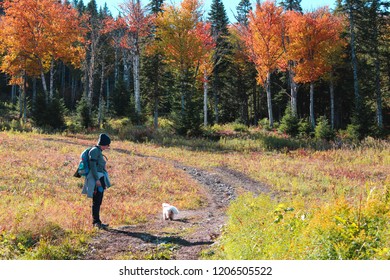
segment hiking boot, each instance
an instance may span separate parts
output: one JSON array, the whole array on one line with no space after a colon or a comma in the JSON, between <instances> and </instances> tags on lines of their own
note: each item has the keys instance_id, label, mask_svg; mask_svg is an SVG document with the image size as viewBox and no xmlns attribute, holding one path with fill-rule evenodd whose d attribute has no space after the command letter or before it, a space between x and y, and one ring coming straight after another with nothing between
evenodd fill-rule
<instances>
[{"instance_id":1,"label":"hiking boot","mask_svg":"<svg viewBox=\"0 0 390 280\"><path fill-rule=\"evenodd\" d=\"M106 229L109 225L108 224L98 223L94 223L93 226L98 228L101 229Z\"/></svg>"}]
</instances>

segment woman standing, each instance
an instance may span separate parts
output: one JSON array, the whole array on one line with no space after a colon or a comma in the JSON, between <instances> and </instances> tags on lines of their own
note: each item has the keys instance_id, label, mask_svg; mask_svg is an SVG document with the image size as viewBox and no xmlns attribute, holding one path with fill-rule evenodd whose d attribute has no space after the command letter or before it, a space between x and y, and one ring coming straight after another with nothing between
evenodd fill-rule
<instances>
[{"instance_id":1,"label":"woman standing","mask_svg":"<svg viewBox=\"0 0 390 280\"><path fill-rule=\"evenodd\" d=\"M87 195L90 198L92 198L92 212L93 226L102 229L107 228L109 224L103 224L100 219L100 208L103 200L104 190L110 187L110 183L107 170L106 169L106 158L102 152L110 148L111 141L108 135L104 134L100 134L97 145L91 148L89 155L89 165L90 171L86 177L82 193Z\"/></svg>"}]
</instances>

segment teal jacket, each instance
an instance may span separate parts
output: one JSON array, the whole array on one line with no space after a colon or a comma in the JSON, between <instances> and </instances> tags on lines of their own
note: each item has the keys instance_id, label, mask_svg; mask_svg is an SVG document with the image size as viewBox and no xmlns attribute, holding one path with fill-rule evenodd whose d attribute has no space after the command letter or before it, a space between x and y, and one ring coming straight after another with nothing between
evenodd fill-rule
<instances>
[{"instance_id":1,"label":"teal jacket","mask_svg":"<svg viewBox=\"0 0 390 280\"><path fill-rule=\"evenodd\" d=\"M86 194L88 197L92 198L96 185L96 181L102 177L106 178L105 179L105 184L108 189L111 185L108 174L106 170L106 162L102 153L101 147L96 146L91 149L89 155L90 160L89 163L90 171L88 175L86 176L83 188L82 190L82 194Z\"/></svg>"},{"instance_id":2,"label":"teal jacket","mask_svg":"<svg viewBox=\"0 0 390 280\"><path fill-rule=\"evenodd\" d=\"M90 171L95 179L96 182L101 176L99 178L98 173L98 172L102 172L100 173L106 172L106 161L99 146L95 146L90 150L89 155L89 165Z\"/></svg>"}]
</instances>

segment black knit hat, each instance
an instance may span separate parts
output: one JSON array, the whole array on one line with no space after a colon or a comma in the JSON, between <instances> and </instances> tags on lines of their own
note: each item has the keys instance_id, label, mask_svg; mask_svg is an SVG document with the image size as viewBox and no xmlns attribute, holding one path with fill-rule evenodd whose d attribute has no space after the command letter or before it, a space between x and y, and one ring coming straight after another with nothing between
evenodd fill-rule
<instances>
[{"instance_id":1,"label":"black knit hat","mask_svg":"<svg viewBox=\"0 0 390 280\"><path fill-rule=\"evenodd\" d=\"M104 134L100 134L99 137L99 139L97 145L101 146L105 146L110 145L111 141L108 135L107 135L103 133Z\"/></svg>"}]
</instances>

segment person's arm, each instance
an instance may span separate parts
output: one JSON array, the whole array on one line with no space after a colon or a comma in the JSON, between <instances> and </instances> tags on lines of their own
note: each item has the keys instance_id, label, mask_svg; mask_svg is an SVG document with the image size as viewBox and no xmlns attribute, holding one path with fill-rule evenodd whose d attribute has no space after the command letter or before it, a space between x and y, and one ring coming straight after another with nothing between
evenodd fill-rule
<instances>
[{"instance_id":1,"label":"person's arm","mask_svg":"<svg viewBox=\"0 0 390 280\"><path fill-rule=\"evenodd\" d=\"M95 147L91 149L89 155L89 163L90 171L96 182L96 186L100 186L100 182L97 170L97 163L100 151L99 152L99 148Z\"/></svg>"}]
</instances>

